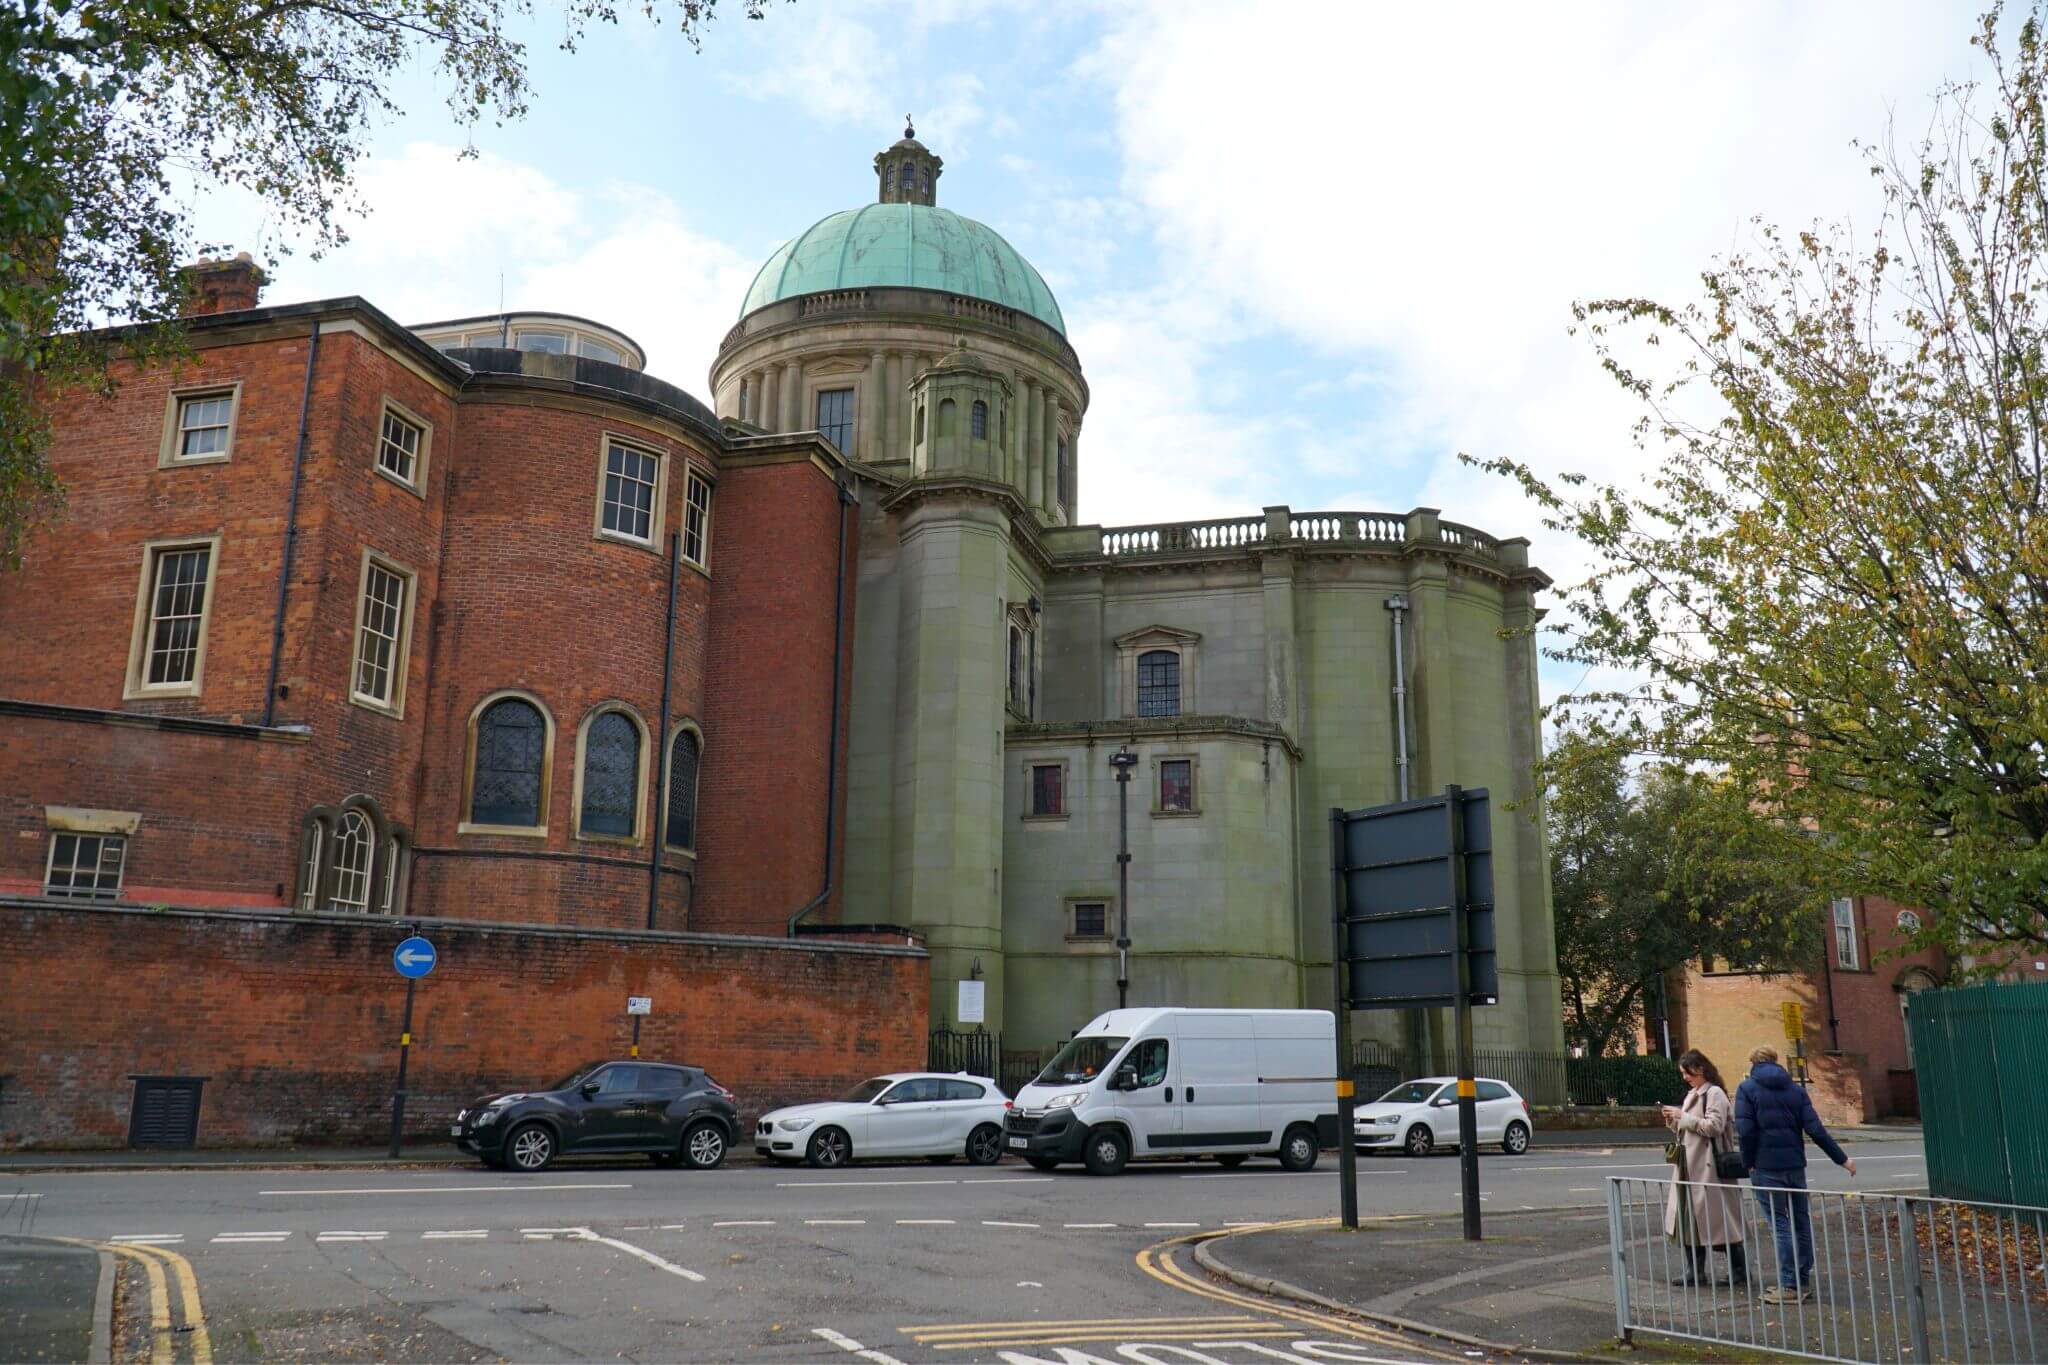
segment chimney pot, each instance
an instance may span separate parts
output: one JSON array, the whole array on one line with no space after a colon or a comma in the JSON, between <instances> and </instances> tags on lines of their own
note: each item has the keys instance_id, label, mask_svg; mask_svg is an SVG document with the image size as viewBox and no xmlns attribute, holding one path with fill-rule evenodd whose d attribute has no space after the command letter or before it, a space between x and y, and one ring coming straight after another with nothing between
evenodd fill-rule
<instances>
[{"instance_id":1,"label":"chimney pot","mask_svg":"<svg viewBox=\"0 0 2048 1365\"><path fill-rule=\"evenodd\" d=\"M184 269L187 294L181 316L194 317L255 308L267 279L261 268L255 264L249 252L243 251L231 258L202 258Z\"/></svg>"}]
</instances>

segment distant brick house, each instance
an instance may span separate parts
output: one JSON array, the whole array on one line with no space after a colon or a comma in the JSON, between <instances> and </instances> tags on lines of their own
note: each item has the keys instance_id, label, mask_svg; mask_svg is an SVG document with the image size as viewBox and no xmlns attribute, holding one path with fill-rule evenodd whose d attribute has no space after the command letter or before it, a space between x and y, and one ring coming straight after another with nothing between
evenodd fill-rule
<instances>
[{"instance_id":1,"label":"distant brick house","mask_svg":"<svg viewBox=\"0 0 2048 1365\"><path fill-rule=\"evenodd\" d=\"M1921 913L1879 896L1849 896L1831 902L1821 961L1806 970L1772 972L1732 971L1719 964L1691 964L1667 976L1668 1020L1647 1019L1652 1050L1662 1050L1662 1025L1668 1021L1673 1049L1698 1048L1713 1060L1731 1084L1747 1069L1748 1054L1761 1044L1789 1053L1780 1009L1790 1001L1802 1007L1808 1085L1825 1122L1854 1123L1918 1116L1918 1097L1906 1015L1912 995L1943 981L1949 964L1938 950L1906 950Z\"/></svg>"}]
</instances>

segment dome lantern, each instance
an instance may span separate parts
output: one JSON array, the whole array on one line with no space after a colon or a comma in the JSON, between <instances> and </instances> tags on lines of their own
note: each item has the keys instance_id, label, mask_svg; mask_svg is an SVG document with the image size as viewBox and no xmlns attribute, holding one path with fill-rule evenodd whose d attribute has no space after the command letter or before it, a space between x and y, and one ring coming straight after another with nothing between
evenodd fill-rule
<instances>
[{"instance_id":1,"label":"dome lantern","mask_svg":"<svg viewBox=\"0 0 2048 1365\"><path fill-rule=\"evenodd\" d=\"M936 183L942 171L943 161L916 139L911 117L907 115L903 138L875 156L874 165L878 180L878 202L936 206Z\"/></svg>"}]
</instances>

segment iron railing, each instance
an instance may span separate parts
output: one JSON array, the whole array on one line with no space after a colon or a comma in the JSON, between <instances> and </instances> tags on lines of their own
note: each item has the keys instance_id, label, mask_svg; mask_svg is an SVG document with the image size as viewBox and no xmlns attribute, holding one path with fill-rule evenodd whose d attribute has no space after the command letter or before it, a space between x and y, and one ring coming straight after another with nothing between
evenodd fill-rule
<instances>
[{"instance_id":1,"label":"iron railing","mask_svg":"<svg viewBox=\"0 0 2048 1365\"><path fill-rule=\"evenodd\" d=\"M1799 1252L1783 1253L1753 1185L1738 1186L1738 1222L1746 1261L1747 1285L1732 1284L1729 1259L1720 1247L1707 1251L1704 1274L1685 1284L1692 1250L1665 1232L1674 1189L1704 1189L1699 1183L1611 1176L1607 1189L1610 1258L1619 1336L1627 1342L1636 1331L1816 1359L1874 1365L1916 1365L1936 1361L2033 1361L2048 1358L2048 1287L2043 1280L2044 1232L2048 1232L2048 1210L2016 1205L1967 1203L1924 1196L1823 1191L1803 1194L1810 1227L1811 1265L1803 1297L1771 1295L1773 1287L1798 1285ZM1797 1215L1793 1196L1777 1195L1788 1220Z\"/></svg>"}]
</instances>

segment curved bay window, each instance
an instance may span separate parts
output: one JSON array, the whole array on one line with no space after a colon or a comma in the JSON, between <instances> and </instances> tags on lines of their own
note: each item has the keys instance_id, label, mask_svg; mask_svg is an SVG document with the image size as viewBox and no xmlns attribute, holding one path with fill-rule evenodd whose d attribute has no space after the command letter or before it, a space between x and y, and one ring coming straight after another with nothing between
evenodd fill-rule
<instances>
[{"instance_id":1,"label":"curved bay window","mask_svg":"<svg viewBox=\"0 0 2048 1365\"><path fill-rule=\"evenodd\" d=\"M524 833L544 833L548 763L552 726L542 709L534 701L514 694L487 701L474 718L467 824Z\"/></svg>"},{"instance_id":2,"label":"curved bay window","mask_svg":"<svg viewBox=\"0 0 2048 1365\"><path fill-rule=\"evenodd\" d=\"M637 837L643 780L641 728L636 718L620 707L598 710L585 723L580 745L577 836L632 840Z\"/></svg>"},{"instance_id":3,"label":"curved bay window","mask_svg":"<svg viewBox=\"0 0 2048 1365\"><path fill-rule=\"evenodd\" d=\"M1137 680L1136 711L1139 716L1172 716L1180 714L1180 657L1174 650L1151 650L1140 654L1137 660Z\"/></svg>"},{"instance_id":4,"label":"curved bay window","mask_svg":"<svg viewBox=\"0 0 2048 1365\"><path fill-rule=\"evenodd\" d=\"M678 731L671 740L664 839L668 849L693 852L695 846L695 819L697 812L697 794L702 742L695 730L685 728Z\"/></svg>"},{"instance_id":5,"label":"curved bay window","mask_svg":"<svg viewBox=\"0 0 2048 1365\"><path fill-rule=\"evenodd\" d=\"M296 905L302 911L385 915L401 913L405 897L407 837L404 827L388 822L375 799L358 793L333 807L315 806L303 819Z\"/></svg>"}]
</instances>

